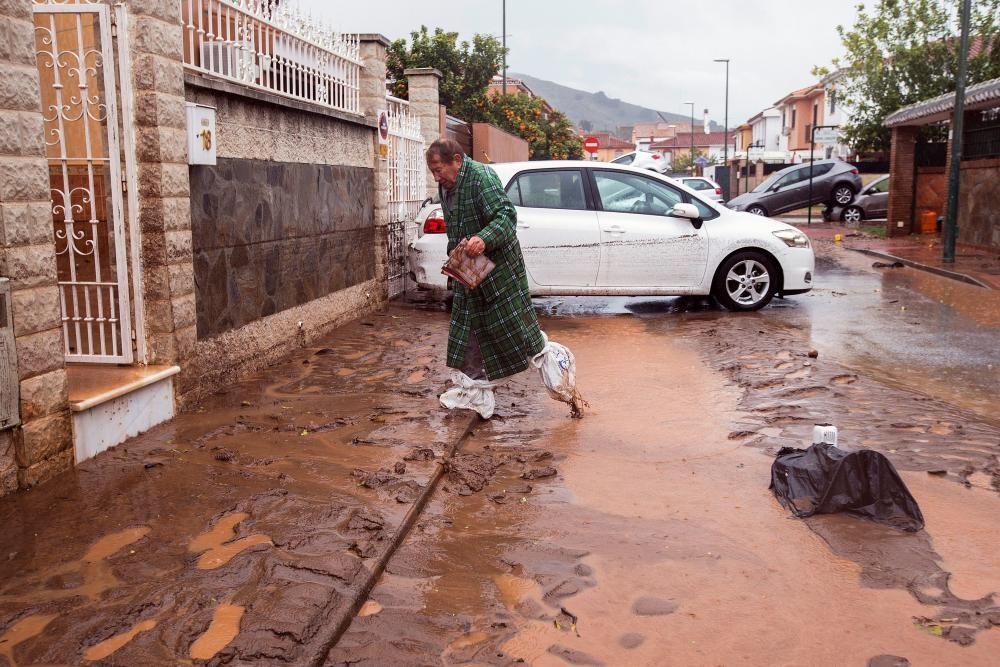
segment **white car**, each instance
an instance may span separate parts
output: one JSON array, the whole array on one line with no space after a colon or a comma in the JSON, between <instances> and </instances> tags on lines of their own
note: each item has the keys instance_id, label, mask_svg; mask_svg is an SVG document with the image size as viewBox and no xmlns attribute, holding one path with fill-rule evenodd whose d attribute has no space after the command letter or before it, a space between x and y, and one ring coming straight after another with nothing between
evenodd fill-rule
<instances>
[{"instance_id":1,"label":"white car","mask_svg":"<svg viewBox=\"0 0 1000 667\"><path fill-rule=\"evenodd\" d=\"M705 198L721 203L723 199L722 190L720 185L709 178L703 177L682 177L678 179L686 186L696 191Z\"/></svg>"},{"instance_id":2,"label":"white car","mask_svg":"<svg viewBox=\"0 0 1000 667\"><path fill-rule=\"evenodd\" d=\"M611 161L611 164L615 164L643 169L651 170L661 174L666 173L670 168L670 163L666 160L658 153L648 151L639 150L623 155Z\"/></svg>"},{"instance_id":3,"label":"white car","mask_svg":"<svg viewBox=\"0 0 1000 667\"><path fill-rule=\"evenodd\" d=\"M524 255L531 295L713 295L730 310L755 310L767 305L775 294L794 295L811 290L815 260L809 239L799 229L775 220L726 209L669 178L643 170L605 163L561 161L492 164L517 210L517 235ZM448 250L443 218L423 215L424 225L410 248L408 260L411 278L422 289L447 289L447 280L440 272Z\"/></svg>"}]
</instances>

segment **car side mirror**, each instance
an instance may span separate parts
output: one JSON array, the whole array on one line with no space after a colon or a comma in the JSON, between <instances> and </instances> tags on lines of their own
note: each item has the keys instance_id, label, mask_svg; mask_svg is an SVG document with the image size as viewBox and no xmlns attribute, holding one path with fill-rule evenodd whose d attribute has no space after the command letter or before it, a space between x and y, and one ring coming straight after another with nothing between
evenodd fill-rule
<instances>
[{"instance_id":1,"label":"car side mirror","mask_svg":"<svg viewBox=\"0 0 1000 667\"><path fill-rule=\"evenodd\" d=\"M671 217L675 217L689 219L696 228L700 228L703 221L700 213L695 205L687 203L677 203L670 212Z\"/></svg>"}]
</instances>

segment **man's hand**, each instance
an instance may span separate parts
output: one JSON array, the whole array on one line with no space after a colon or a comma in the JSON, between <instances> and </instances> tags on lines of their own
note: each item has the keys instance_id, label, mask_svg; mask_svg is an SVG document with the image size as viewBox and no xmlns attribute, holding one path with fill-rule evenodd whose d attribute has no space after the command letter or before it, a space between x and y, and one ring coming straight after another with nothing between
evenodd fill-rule
<instances>
[{"instance_id":1,"label":"man's hand","mask_svg":"<svg viewBox=\"0 0 1000 667\"><path fill-rule=\"evenodd\" d=\"M486 246L485 242L477 236L473 236L466 241L465 246L465 251L468 256L472 257L476 257L481 255L485 252Z\"/></svg>"}]
</instances>

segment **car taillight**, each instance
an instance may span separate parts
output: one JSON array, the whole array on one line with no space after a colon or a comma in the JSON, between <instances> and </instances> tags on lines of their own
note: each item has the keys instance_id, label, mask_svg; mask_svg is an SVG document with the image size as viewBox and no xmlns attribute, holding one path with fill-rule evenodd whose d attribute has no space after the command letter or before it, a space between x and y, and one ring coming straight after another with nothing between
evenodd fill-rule
<instances>
[{"instance_id":1,"label":"car taillight","mask_svg":"<svg viewBox=\"0 0 1000 667\"><path fill-rule=\"evenodd\" d=\"M433 216L426 219L423 228L423 234L442 234L446 232L445 221L442 217Z\"/></svg>"},{"instance_id":2,"label":"car taillight","mask_svg":"<svg viewBox=\"0 0 1000 667\"><path fill-rule=\"evenodd\" d=\"M717 187L715 190L715 194L720 195L722 195L722 191L721 187Z\"/></svg>"},{"instance_id":3,"label":"car taillight","mask_svg":"<svg viewBox=\"0 0 1000 667\"><path fill-rule=\"evenodd\" d=\"M851 173L856 175L859 174L859 170L856 168L852 168L851 171Z\"/></svg>"},{"instance_id":4,"label":"car taillight","mask_svg":"<svg viewBox=\"0 0 1000 667\"><path fill-rule=\"evenodd\" d=\"M657 154L652 154L650 159L657 160L661 159L661 155Z\"/></svg>"}]
</instances>

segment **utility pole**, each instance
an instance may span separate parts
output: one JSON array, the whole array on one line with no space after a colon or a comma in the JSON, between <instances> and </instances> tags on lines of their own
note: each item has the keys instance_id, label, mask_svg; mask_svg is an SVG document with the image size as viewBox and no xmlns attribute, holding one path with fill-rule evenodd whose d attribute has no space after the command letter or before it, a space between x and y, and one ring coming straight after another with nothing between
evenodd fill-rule
<instances>
[{"instance_id":1,"label":"utility pole","mask_svg":"<svg viewBox=\"0 0 1000 667\"><path fill-rule=\"evenodd\" d=\"M507 68L506 61L507 49L506 42L507 38L506 23L506 0L502 0L502 93L505 97L507 93Z\"/></svg>"},{"instance_id":2,"label":"utility pole","mask_svg":"<svg viewBox=\"0 0 1000 667\"><path fill-rule=\"evenodd\" d=\"M971 8L971 0L964 0L962 5L959 65L951 133L951 161L949 167L949 180L944 237L944 246L943 259L944 263L954 263L958 230L958 202L960 183L960 165L962 153L964 122L965 93L967 73Z\"/></svg>"},{"instance_id":3,"label":"utility pole","mask_svg":"<svg viewBox=\"0 0 1000 667\"><path fill-rule=\"evenodd\" d=\"M725 59L715 59L714 62L721 62L725 63L726 74L725 79L725 92L724 129L724 155L723 166L728 175L728 105L729 81L729 58ZM726 183L723 186L725 195L728 200L729 180L727 175Z\"/></svg>"},{"instance_id":4,"label":"utility pole","mask_svg":"<svg viewBox=\"0 0 1000 667\"><path fill-rule=\"evenodd\" d=\"M694 101L688 101L683 103L690 106L690 125L689 129L690 139L690 158L692 175L694 172L694 161L695 157L694 150Z\"/></svg>"}]
</instances>

